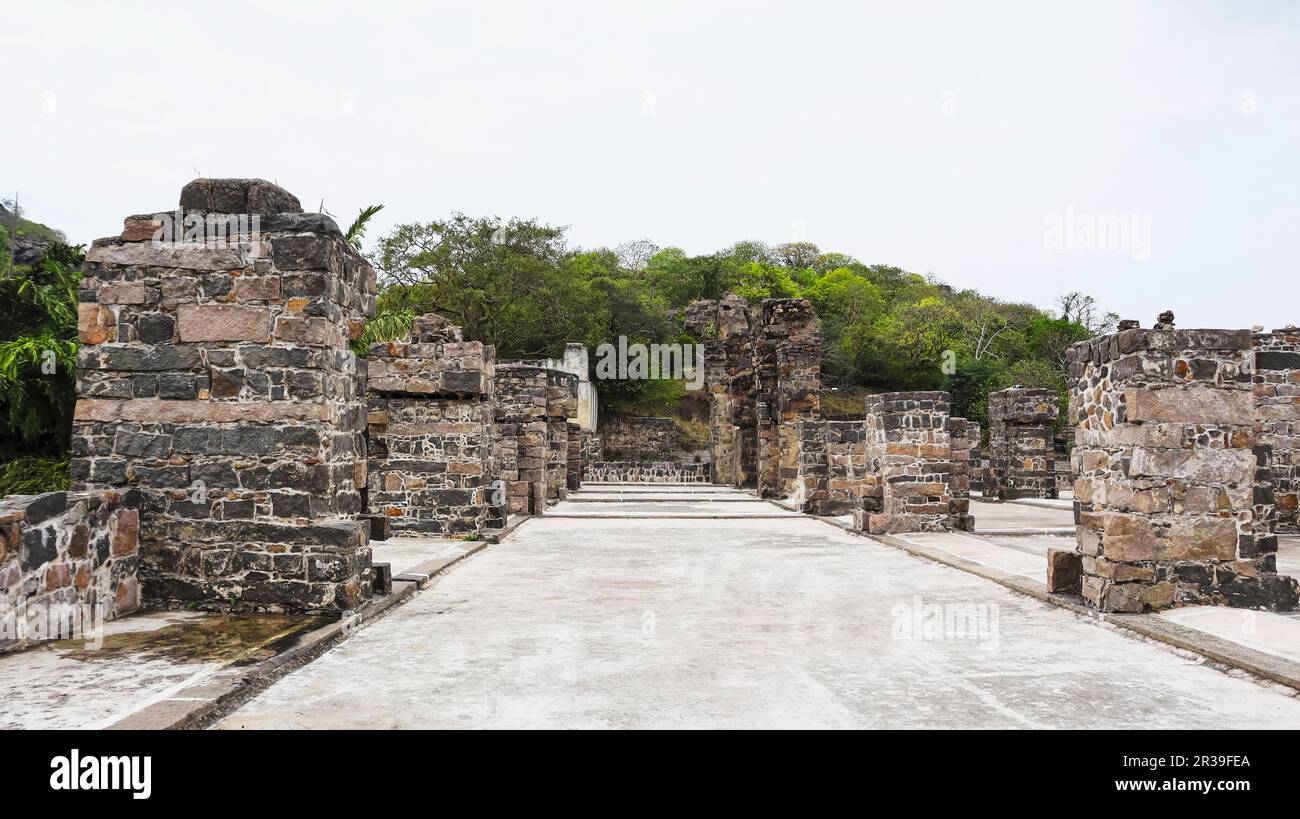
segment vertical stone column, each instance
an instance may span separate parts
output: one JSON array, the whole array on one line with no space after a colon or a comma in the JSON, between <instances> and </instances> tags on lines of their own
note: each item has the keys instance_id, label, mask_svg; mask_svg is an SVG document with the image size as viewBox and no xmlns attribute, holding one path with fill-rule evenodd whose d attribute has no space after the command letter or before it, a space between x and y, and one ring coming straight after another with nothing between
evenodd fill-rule
<instances>
[{"instance_id":1,"label":"vertical stone column","mask_svg":"<svg viewBox=\"0 0 1300 819\"><path fill-rule=\"evenodd\" d=\"M546 478L548 500L560 500L566 498L570 482L569 457L569 434L577 422L578 380L573 374L557 370L547 369L545 404L547 435L547 455Z\"/></svg>"},{"instance_id":2,"label":"vertical stone column","mask_svg":"<svg viewBox=\"0 0 1300 819\"><path fill-rule=\"evenodd\" d=\"M1058 496L1055 470L1054 427L1059 411L1057 394L1051 390L1015 387L988 394L988 415L990 427L989 467L984 476L984 495L1001 500L1021 498L1054 498Z\"/></svg>"},{"instance_id":3,"label":"vertical stone column","mask_svg":"<svg viewBox=\"0 0 1300 819\"><path fill-rule=\"evenodd\" d=\"M368 502L373 512L387 516L393 531L423 534L466 534L504 525L504 507L494 503L495 462L492 431L493 415L491 402L494 370L494 348L475 341L465 342L460 329L432 313L415 320L409 341L376 343L369 349L369 467Z\"/></svg>"},{"instance_id":4,"label":"vertical stone column","mask_svg":"<svg viewBox=\"0 0 1300 819\"><path fill-rule=\"evenodd\" d=\"M960 468L955 466L949 429L950 395L944 391L886 393L866 397L865 437L873 472L864 482L855 516L855 528L877 534L923 531L973 530L974 520L969 514L969 499L954 493L954 471L960 476Z\"/></svg>"},{"instance_id":5,"label":"vertical stone column","mask_svg":"<svg viewBox=\"0 0 1300 819\"><path fill-rule=\"evenodd\" d=\"M1300 386L1300 328L1288 327L1268 333L1255 333L1252 338L1255 360L1253 383L1257 421L1259 425L1259 444L1270 448L1265 468L1271 488L1275 510L1275 526L1277 533L1300 533Z\"/></svg>"},{"instance_id":6,"label":"vertical stone column","mask_svg":"<svg viewBox=\"0 0 1300 819\"><path fill-rule=\"evenodd\" d=\"M690 304L685 313L685 328L704 343L705 351L705 384L709 392L710 420L710 442L713 482L738 487L756 485L758 458L753 335L750 310L744 299L727 293L721 300L700 301Z\"/></svg>"},{"instance_id":7,"label":"vertical stone column","mask_svg":"<svg viewBox=\"0 0 1300 819\"><path fill-rule=\"evenodd\" d=\"M1073 383L1069 417L1075 428L1076 445L1072 453L1082 590L1087 605L1106 612L1136 612L1187 603L1211 603L1280 610L1296 606L1296 581L1276 574L1275 541L1262 532L1254 508L1257 464L1255 410L1250 381L1252 362L1251 333L1231 330L1127 329L1073 345L1067 354Z\"/></svg>"},{"instance_id":8,"label":"vertical stone column","mask_svg":"<svg viewBox=\"0 0 1300 819\"><path fill-rule=\"evenodd\" d=\"M370 595L370 554L359 489L365 483L365 401L358 389L366 371L347 346L374 310L375 273L326 215L302 213L297 198L264 180L197 179L184 187L178 212L127 217L122 235L96 241L86 255L79 309L80 349L71 474L76 489L139 489L143 496L140 536L145 604L179 604L218 609L334 611L353 609Z\"/></svg>"},{"instance_id":9,"label":"vertical stone column","mask_svg":"<svg viewBox=\"0 0 1300 819\"><path fill-rule=\"evenodd\" d=\"M511 364L496 366L494 382L494 411L496 439L508 510L514 514L540 515L544 513L548 494L547 469L549 454L549 433L547 419L548 370L538 367Z\"/></svg>"},{"instance_id":10,"label":"vertical stone column","mask_svg":"<svg viewBox=\"0 0 1300 819\"><path fill-rule=\"evenodd\" d=\"M820 399L816 391L820 388L821 337L819 323L807 299L770 299L764 301L754 344L754 368L757 384L756 416L759 466L758 473L758 489L761 496L787 497L793 493L798 471L798 421L816 419L820 412Z\"/></svg>"},{"instance_id":11,"label":"vertical stone column","mask_svg":"<svg viewBox=\"0 0 1300 819\"><path fill-rule=\"evenodd\" d=\"M867 432L864 420L852 421L803 421L797 423L799 439L798 460L799 466L795 497L800 501L800 511L811 514L832 516L852 514L868 480L871 467L868 455Z\"/></svg>"},{"instance_id":12,"label":"vertical stone column","mask_svg":"<svg viewBox=\"0 0 1300 819\"><path fill-rule=\"evenodd\" d=\"M961 417L949 417L948 426L954 468L952 486L953 497L969 499L972 486L972 476L977 474L979 469L978 453L981 436L981 428L978 424Z\"/></svg>"}]
</instances>

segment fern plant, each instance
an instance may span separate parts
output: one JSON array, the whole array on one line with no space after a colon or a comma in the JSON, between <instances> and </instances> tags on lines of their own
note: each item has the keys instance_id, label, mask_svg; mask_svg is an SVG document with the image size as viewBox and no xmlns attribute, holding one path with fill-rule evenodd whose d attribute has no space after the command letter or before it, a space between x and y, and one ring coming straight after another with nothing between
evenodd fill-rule
<instances>
[{"instance_id":1,"label":"fern plant","mask_svg":"<svg viewBox=\"0 0 1300 819\"><path fill-rule=\"evenodd\" d=\"M365 358L371 345L378 342L396 340L406 337L410 332L415 316L414 311L403 310L381 312L367 322L360 337L350 343L352 350L359 358Z\"/></svg>"},{"instance_id":2,"label":"fern plant","mask_svg":"<svg viewBox=\"0 0 1300 819\"><path fill-rule=\"evenodd\" d=\"M37 264L0 275L0 460L4 465L0 481L0 495L20 491L25 494L67 487L66 463L75 393L77 342L77 299L84 248L54 243L45 252Z\"/></svg>"}]
</instances>

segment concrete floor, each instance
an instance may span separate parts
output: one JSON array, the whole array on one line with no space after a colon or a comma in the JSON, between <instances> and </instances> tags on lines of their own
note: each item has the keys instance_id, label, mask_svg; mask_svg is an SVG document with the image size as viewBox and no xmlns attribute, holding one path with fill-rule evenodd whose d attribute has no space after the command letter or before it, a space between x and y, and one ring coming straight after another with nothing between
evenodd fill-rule
<instances>
[{"instance_id":1,"label":"concrete floor","mask_svg":"<svg viewBox=\"0 0 1300 819\"><path fill-rule=\"evenodd\" d=\"M965 572L906 554L802 516L782 519L542 518L526 522L513 536L458 565L433 586L314 662L288 675L224 721L221 728L514 728L834 727L913 728L1300 728L1300 699L1203 666L1201 661L1113 631ZM631 506L650 516L681 502L645 500ZM569 504L578 514L609 503L584 504L579 492ZM735 503L763 514L764 505Z\"/></svg>"}]
</instances>

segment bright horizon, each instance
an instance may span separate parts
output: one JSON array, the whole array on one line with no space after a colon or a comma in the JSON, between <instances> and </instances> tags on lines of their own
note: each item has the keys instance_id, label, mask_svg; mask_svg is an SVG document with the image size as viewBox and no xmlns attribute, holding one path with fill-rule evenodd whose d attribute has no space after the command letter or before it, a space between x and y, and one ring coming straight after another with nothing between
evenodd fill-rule
<instances>
[{"instance_id":1,"label":"bright horizon","mask_svg":"<svg viewBox=\"0 0 1300 819\"><path fill-rule=\"evenodd\" d=\"M1260 2L1244 8L1197 3L1091 4L873 4L811 8L806 4L575 4L558 9L516 4L285 5L267 10L240 2L196 18L166 4L48 4L11 8L1 40L8 70L11 125L0 134L0 197L17 195L28 217L64 231L74 244L117 233L126 214L175 208L181 185L197 176L267 177L298 196L308 211L324 205L344 227L368 203L387 205L368 232L367 249L398 222L427 221L451 214L517 216L569 227L569 244L591 248L644 238L700 255L742 240L807 241L870 263L890 264L1002 299L1052 308L1057 295L1076 289L1095 296L1101 308L1150 326L1158 312L1173 309L1179 326L1274 327L1300 322L1300 309L1289 303L1300 244L1296 149L1300 132L1296 9ZM1049 249L1049 225L1111 214L1138 228L1138 241L1112 249Z\"/></svg>"}]
</instances>

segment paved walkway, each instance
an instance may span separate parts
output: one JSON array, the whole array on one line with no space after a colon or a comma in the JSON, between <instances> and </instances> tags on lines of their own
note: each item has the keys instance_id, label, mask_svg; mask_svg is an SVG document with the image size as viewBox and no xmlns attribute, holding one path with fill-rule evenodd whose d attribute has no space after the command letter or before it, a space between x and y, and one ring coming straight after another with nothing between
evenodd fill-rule
<instances>
[{"instance_id":1,"label":"paved walkway","mask_svg":"<svg viewBox=\"0 0 1300 819\"><path fill-rule=\"evenodd\" d=\"M1121 634L982 579L798 516L744 519L742 509L769 515L777 507L749 502L739 493L659 486L640 501L607 502L608 486L580 492L565 508L574 517L537 519L453 569L429 589L312 663L282 679L221 724L223 728L314 727L374 728L509 727L652 728L690 727L1063 728L1300 728L1300 700L1204 666L1200 661ZM606 517L601 510L627 504L652 517ZM703 517L715 494L725 517ZM659 516L685 506L684 517Z\"/></svg>"}]
</instances>

